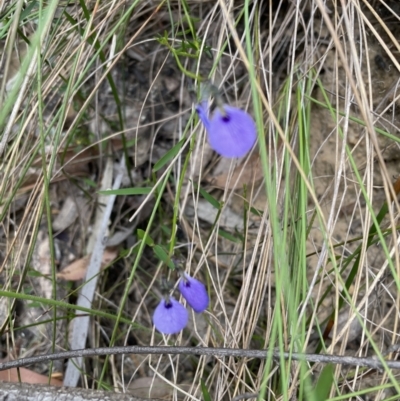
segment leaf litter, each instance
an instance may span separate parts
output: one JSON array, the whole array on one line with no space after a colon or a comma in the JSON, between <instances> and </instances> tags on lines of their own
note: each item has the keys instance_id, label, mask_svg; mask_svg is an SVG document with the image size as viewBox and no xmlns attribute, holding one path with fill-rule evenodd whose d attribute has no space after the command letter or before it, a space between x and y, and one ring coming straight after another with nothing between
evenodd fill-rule
<instances>
[{"instance_id":1,"label":"leaf litter","mask_svg":"<svg viewBox=\"0 0 400 401\"><path fill-rule=\"evenodd\" d=\"M70 302L76 302L75 294L64 281L81 280L86 270L92 246L99 231L94 215L109 199L97 193L100 183L119 164L113 159L120 159L125 151L130 163L123 180L123 186L147 187L152 178L152 166L181 139L194 102L173 57L154 40L155 31L168 27L170 15L164 10L157 15L158 27L153 25L145 29L131 50L122 56L111 73L121 100L124 124L120 124L118 105L109 84L102 82L90 108L83 112L78 108L69 118L84 117L79 126L82 135L66 147L58 149L56 174L52 177L50 199L53 207L52 225L57 235L56 247L61 249L56 267L51 259L45 219L37 219L41 223L29 278L24 285L24 291L52 299L55 285L58 300L70 296ZM269 270L274 255L260 250L268 243L260 237L269 238L263 176L258 150L238 163L220 159L213 153L198 124L198 136L183 184L179 215L183 236L176 241L192 275L195 270L211 289L211 307L204 326L198 332L195 324L185 332L180 344L219 344L221 338L226 346L263 346L264 327L271 318L267 309L275 303L274 272ZM327 109L314 105L310 128L311 134L312 169L316 193L323 201L323 210L326 215L351 204L347 213L337 216L332 236L337 242L362 234L365 209L345 158L340 157L340 138L334 134L337 124ZM206 370L210 377L220 377L209 388L222 400L237 393L223 379L228 370L240 381L240 369L232 361L217 366L203 359L196 361L149 357L132 362L132 371L124 370L123 359L115 359L127 379L136 372L145 379L149 390L154 386L153 376L161 374L171 381L170 389L181 386L183 390L200 398L199 386L183 384L196 382ZM116 313L136 250L137 239L128 219L145 197L117 197L104 237L113 236L115 227L131 227L119 244L127 257L116 262L119 267L97 272L100 281L94 303L95 308L110 308ZM118 344L148 344L151 334L153 343L164 343L152 330L151 316L159 300L160 261L155 256L151 247L146 247L136 274L137 278L123 311L139 326ZM363 81L376 83L371 105L376 111L376 126L398 134L398 69L379 42L371 39L368 44L370 52L362 61L370 63L370 69L363 70ZM319 76L329 92L332 106L345 110L347 79L334 48L325 44L330 35L319 14L308 21L304 10L304 23L311 21L319 30L321 43L315 56L315 68L325 69ZM242 107L250 97L244 66L233 48L223 53L214 75L214 82L221 82L221 90L229 103ZM31 247L28 239L34 225L28 218L33 209L32 203L42 176L41 158L25 176L25 186L19 189L29 194L10 204L7 224L18 224L24 240L20 247ZM282 28L280 48L270 49L274 88L277 94L288 76L278 65L288 66L290 38L293 33L289 20L294 7L282 2L282 8L274 10ZM393 331L397 318L388 315L398 295L391 279L376 289L383 292L379 314L371 307L360 308L361 316L375 324L375 336L384 342L388 339L381 331ZM155 240L167 248L176 184L171 180L168 185L157 225L150 233ZM336 335L353 314L345 307L340 313L336 330L329 335L333 350L344 353L359 349L362 334L359 323L349 329L350 338L336 342ZM327 270L312 293L315 303L319 302L318 321L325 321L337 304L337 288L333 288L323 300L320 294L334 282L334 275ZM348 125L347 141L360 166L369 167L371 149L359 124L351 120ZM192 6L199 14L210 16L211 36L206 37L214 49L223 17L216 5L199 2ZM398 175L399 146L388 137L377 136L390 176ZM31 313L19 312L16 323L23 327L36 323L38 318L49 318L49 309L19 304ZM34 331L34 337L26 340L26 348L42 343L41 353L48 352L48 342L54 327L44 322L48 330ZM384 201L383 176L379 168L375 168L369 175L374 184L374 205ZM385 259L379 247L367 251L368 267L363 274L375 273ZM88 339L91 346L108 344L112 322L96 321L104 335ZM310 227L310 240L307 244L307 253L318 252L324 241L318 227ZM221 213L192 186L194 181L222 205ZM367 291L361 279L351 291L356 304ZM144 209L144 218L134 222L144 229L154 205L153 197ZM342 165L346 182L336 187L332 181L338 165ZM115 249L103 253L99 266L111 263L117 257ZM318 255L308 257L309 281L313 281ZM183 150L181 160L174 167L174 179L178 182L187 150ZM6 267L14 260L7 247L12 237L2 233L5 240ZM17 278L4 276L1 281L13 289L19 287ZM59 96L49 109L49 123L63 100ZM217 235L219 228L240 239L239 244ZM99 83L97 75L83 87L87 94ZM155 10L145 1L143 15L150 15ZM125 379L116 373L112 379L116 387ZM208 74L212 63L205 60L200 67ZM53 270L57 269L58 283L48 280ZM377 54L381 54L387 68L374 61ZM58 335L55 346L64 347L65 339ZM68 137L73 132L67 123L62 134ZM252 377L255 392L260 379L255 373ZM5 176L6 186L15 181L16 176ZM196 29L205 34L203 22L196 22ZM299 59L308 51L300 48L296 51ZM316 90L317 101L324 102L325 98ZM82 366L90 376L92 372L90 364ZM157 178L167 169L167 165L155 173ZM384 316L387 327L378 327ZM277 169L282 167L280 158L276 157ZM173 9L175 18L180 19L178 9ZM356 247L350 244L345 247L349 252ZM79 257L71 264L71 253ZM285 188L285 176L278 191ZM112 187L107 178L104 188ZM260 214L249 212L253 206ZM57 334L66 331L57 326ZM122 325L121 334L128 330ZM131 144L123 151L125 142ZM25 264L20 258L18 267ZM108 139L110 146L102 146ZM86 137L88 131L95 134Z\"/></svg>"}]
</instances>

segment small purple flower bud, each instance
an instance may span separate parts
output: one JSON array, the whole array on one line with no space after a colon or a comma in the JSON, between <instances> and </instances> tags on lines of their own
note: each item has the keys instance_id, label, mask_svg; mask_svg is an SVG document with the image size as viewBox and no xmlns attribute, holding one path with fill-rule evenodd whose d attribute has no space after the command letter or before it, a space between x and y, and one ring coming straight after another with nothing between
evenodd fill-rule
<instances>
[{"instance_id":1,"label":"small purple flower bud","mask_svg":"<svg viewBox=\"0 0 400 401\"><path fill-rule=\"evenodd\" d=\"M247 154L256 142L257 136L256 127L253 119L248 113L240 109L226 105L216 109L211 119L208 118L208 103L203 101L195 108L208 133L209 143L214 150L221 155L228 158L241 157Z\"/></svg>"},{"instance_id":2,"label":"small purple flower bud","mask_svg":"<svg viewBox=\"0 0 400 401\"><path fill-rule=\"evenodd\" d=\"M198 114L200 119L205 127L208 132L210 128L210 121L208 118L208 103L207 101L203 101L198 105L196 107L196 111Z\"/></svg>"},{"instance_id":3,"label":"small purple flower bud","mask_svg":"<svg viewBox=\"0 0 400 401\"><path fill-rule=\"evenodd\" d=\"M188 313L185 307L172 297L169 297L169 299L163 299L156 308L153 315L153 322L157 330L165 334L174 334L178 333L186 327L188 320Z\"/></svg>"},{"instance_id":4,"label":"small purple flower bud","mask_svg":"<svg viewBox=\"0 0 400 401\"><path fill-rule=\"evenodd\" d=\"M208 306L209 302L209 298L204 284L185 273L180 280L179 285L179 289L182 295L195 312L200 313L204 311Z\"/></svg>"}]
</instances>

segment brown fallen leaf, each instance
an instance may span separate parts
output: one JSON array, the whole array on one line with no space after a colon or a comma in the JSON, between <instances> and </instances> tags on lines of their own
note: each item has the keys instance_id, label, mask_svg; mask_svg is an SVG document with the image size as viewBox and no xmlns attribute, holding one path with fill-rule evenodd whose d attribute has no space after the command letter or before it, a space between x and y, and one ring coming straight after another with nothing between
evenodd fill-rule
<instances>
[{"instance_id":1,"label":"brown fallen leaf","mask_svg":"<svg viewBox=\"0 0 400 401\"><path fill-rule=\"evenodd\" d=\"M52 377L49 384L49 377L35 372L23 367L19 369L20 376L18 376L18 368L13 368L8 370L0 371L0 381L13 382L20 382L34 384L48 384L56 386L62 386L63 384L62 380L57 379Z\"/></svg>"},{"instance_id":2,"label":"brown fallen leaf","mask_svg":"<svg viewBox=\"0 0 400 401\"><path fill-rule=\"evenodd\" d=\"M215 187L224 189L225 188L229 189L242 188L246 184L259 180L263 178L263 173L260 158L258 154L253 154L246 165L241 164L235 168L230 178L231 173L227 170L223 169L221 174L221 169L216 169L217 173L211 174L207 181Z\"/></svg>"},{"instance_id":3,"label":"brown fallen leaf","mask_svg":"<svg viewBox=\"0 0 400 401\"><path fill-rule=\"evenodd\" d=\"M68 281L76 281L80 280L84 278L86 274L88 264L90 260L90 254L82 258L76 260L67 266L57 274L57 278Z\"/></svg>"},{"instance_id":4,"label":"brown fallen leaf","mask_svg":"<svg viewBox=\"0 0 400 401\"><path fill-rule=\"evenodd\" d=\"M104 267L111 263L111 262L117 258L118 254L118 249L115 247L109 247L105 249L103 253L102 263L102 267Z\"/></svg>"},{"instance_id":5,"label":"brown fallen leaf","mask_svg":"<svg viewBox=\"0 0 400 401\"><path fill-rule=\"evenodd\" d=\"M88 266L91 258L91 254L90 254L76 260L67 266L61 271L57 274L57 278L68 281L78 281L85 278ZM109 247L111 248L106 248L103 254L101 267L104 267L111 263L118 255L118 251L116 247Z\"/></svg>"}]
</instances>

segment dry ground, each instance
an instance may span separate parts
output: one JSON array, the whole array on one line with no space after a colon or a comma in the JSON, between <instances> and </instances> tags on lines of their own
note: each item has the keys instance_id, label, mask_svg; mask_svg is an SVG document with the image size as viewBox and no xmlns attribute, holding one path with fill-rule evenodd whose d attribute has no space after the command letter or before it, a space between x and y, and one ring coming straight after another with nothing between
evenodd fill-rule
<instances>
[{"instance_id":1,"label":"dry ground","mask_svg":"<svg viewBox=\"0 0 400 401\"><path fill-rule=\"evenodd\" d=\"M2 159L2 222L1 233L3 290L75 303L97 236L102 235L106 248L92 308L116 315L120 311L133 325L93 315L86 346L128 345L169 344L260 349L269 345L276 296L274 250L262 162L257 147L247 159L236 161L221 159L209 148L203 128L193 120L197 82L183 73L169 49L155 39L166 32L180 32L171 43L176 50L182 39L194 43L182 1L172 1L157 9L157 2L142 1L130 16L130 23L108 40L107 34L130 3L87 3L93 13L93 30L86 34L72 27L79 20L83 31L89 25L78 2L65 8L73 20L64 17L61 3L56 12L61 22L44 56L42 90L43 116L41 120L35 86L29 86L12 124ZM260 88L289 138L284 145L267 110L263 110L271 173L276 174L278 215L282 212L292 176L286 177L283 147L288 146L299 153L297 84L308 74L312 97L309 131L310 179L315 196L309 195L307 209L310 227L306 241L307 301L295 307L308 318L306 341L299 351L315 352L321 340L316 327L318 321L324 330L331 313L337 312L331 332L325 331L324 343L328 353L372 356L371 337L382 352L398 342L399 302L398 289L381 242L365 245L372 218L355 172L359 172L374 213L379 212L399 174L399 135L400 9L397 1L354 1L330 1L278 2L252 2L250 8L259 45L253 47ZM184 357L125 356L107 359L106 386L141 396L168 399L202 399L200 379L204 380L214 400L229 400L241 393L258 393L265 364L255 361ZM244 2L222 2L187 1L194 28L202 43L200 58L179 56L185 70L208 77L219 86L228 103L253 111L248 70L227 23L229 16L239 17ZM163 276L175 277L158 258L153 244L139 254L140 231L148 228L152 240L168 252L172 235L176 241L174 254L193 275L207 283L212 305L204 315L191 315L191 322L181 335L166 339L152 329L151 315L160 298L160 281ZM57 308L57 322L49 305L3 297L1 303L3 357L16 358L70 348L73 311ZM111 187L123 154L127 162L120 188L152 187L170 173L159 205L155 195L118 195L105 233L98 228L108 197L97 192ZM338 395L390 382L386 373L337 367L336 374ZM33 37L37 21L22 22L12 52L3 54L3 80L10 92L26 49L22 36ZM353 304L337 309L343 284L327 257L326 237L334 247L343 281L354 266L344 262L363 243L360 267L349 289ZM398 273L397 244L398 204L394 203L380 228L389 230L386 239ZM85 360L83 386L96 388L105 360ZM157 163L185 136L195 138L177 157L156 170ZM87 75L77 89L71 92L63 118L57 116L66 93L66 79L73 76L76 83L81 72ZM59 138L48 136L41 151L30 161L32 149L41 148L41 124L57 133L56 123L62 122ZM49 173L48 211L46 215L43 153L48 164L54 155L56 163ZM292 366L291 387L284 399L295 399L300 368ZM393 385L383 391L370 391L368 399L385 399L397 393ZM104 42L104 61L94 56L96 47L91 40L83 41L81 35ZM278 399L272 394L280 373L272 368L266 399ZM66 366L63 360L53 366L54 379L62 379ZM327 103L320 85L324 88L331 106L344 113L335 115L317 102ZM199 186L218 202L224 202L221 212L198 190ZM325 233L315 217L316 204L321 208L326 224ZM245 46L243 18L236 27L239 41ZM368 124L392 135L372 134ZM48 364L31 369L48 375ZM294 333L289 330L284 334L288 345ZM174 236L174 209L179 228ZM105 75L109 69L115 88ZM357 309L365 326L355 318ZM349 115L367 123L352 122ZM283 98L289 101L281 113ZM9 71L4 68L10 58Z\"/></svg>"}]
</instances>

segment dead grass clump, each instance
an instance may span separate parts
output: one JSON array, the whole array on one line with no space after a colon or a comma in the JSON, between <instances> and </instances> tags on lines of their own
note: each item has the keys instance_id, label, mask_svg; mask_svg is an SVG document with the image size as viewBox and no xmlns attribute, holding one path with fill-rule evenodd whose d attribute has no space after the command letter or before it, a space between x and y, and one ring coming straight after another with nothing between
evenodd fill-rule
<instances>
[{"instance_id":1,"label":"dead grass clump","mask_svg":"<svg viewBox=\"0 0 400 401\"><path fill-rule=\"evenodd\" d=\"M398 238L399 85L400 51L398 41L400 12L396 1L226 2L222 1L52 2L3 4L0 111L1 203L1 336L3 357L18 358L68 349L75 346L162 345L272 349L284 351L378 357L398 341L399 269ZM207 399L230 400L241 394L261 394L259 399L334 399L367 395L372 399L388 398L400 391L394 371L379 372L339 366L331 370L298 362L183 356L128 355L84 360L78 371L73 363L34 367L44 375L63 374L65 384L130 392L137 395L174 399ZM247 110L255 119L259 133L258 145L242 160L221 158L212 151L192 106L198 101L200 81L212 80L227 103ZM207 286L211 304L204 314L190 313L189 323L181 334L167 337L154 330L151 317L162 296L162 280L175 286L178 274L171 267L173 259Z\"/></svg>"}]
</instances>

